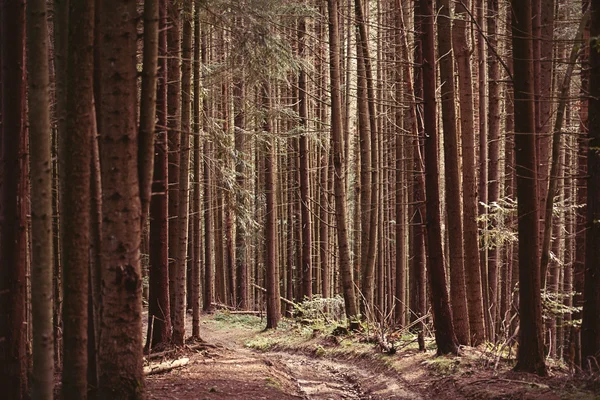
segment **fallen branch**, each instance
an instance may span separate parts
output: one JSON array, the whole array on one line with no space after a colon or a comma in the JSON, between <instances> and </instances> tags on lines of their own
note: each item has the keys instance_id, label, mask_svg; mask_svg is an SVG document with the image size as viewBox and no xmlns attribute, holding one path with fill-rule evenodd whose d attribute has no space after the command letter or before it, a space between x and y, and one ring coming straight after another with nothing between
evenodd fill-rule
<instances>
[{"instance_id":1,"label":"fallen branch","mask_svg":"<svg viewBox=\"0 0 600 400\"><path fill-rule=\"evenodd\" d=\"M228 314L237 315L260 315L265 313L262 311L243 310L238 310L236 311L232 311L228 312Z\"/></svg>"},{"instance_id":2,"label":"fallen branch","mask_svg":"<svg viewBox=\"0 0 600 400\"><path fill-rule=\"evenodd\" d=\"M153 353L146 357L147 360L152 360L163 357L181 350L181 348L173 348L159 352ZM215 349L219 347L218 346L210 343L202 343L196 344L192 346L186 346L186 350L198 350L206 348L211 348Z\"/></svg>"},{"instance_id":3,"label":"fallen branch","mask_svg":"<svg viewBox=\"0 0 600 400\"><path fill-rule=\"evenodd\" d=\"M189 358L183 358L175 360L161 363L144 367L144 375L151 375L170 371L176 368L183 367L189 363Z\"/></svg>"},{"instance_id":4,"label":"fallen branch","mask_svg":"<svg viewBox=\"0 0 600 400\"><path fill-rule=\"evenodd\" d=\"M294 306L292 307L298 308L299 306L295 303L281 296L280 295L280 300L289 305ZM267 292L267 289L264 288L253 283L251 285L265 293Z\"/></svg>"},{"instance_id":5,"label":"fallen branch","mask_svg":"<svg viewBox=\"0 0 600 400\"><path fill-rule=\"evenodd\" d=\"M212 302L211 304L216 307L229 310L235 310L235 307L234 307L221 303Z\"/></svg>"}]
</instances>

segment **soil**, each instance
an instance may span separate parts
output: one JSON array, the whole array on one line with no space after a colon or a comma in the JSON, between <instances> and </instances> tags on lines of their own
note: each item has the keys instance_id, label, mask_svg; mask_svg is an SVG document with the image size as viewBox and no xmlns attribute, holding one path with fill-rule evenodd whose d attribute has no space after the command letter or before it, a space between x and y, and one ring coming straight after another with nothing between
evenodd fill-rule
<instances>
[{"instance_id":1,"label":"soil","mask_svg":"<svg viewBox=\"0 0 600 400\"><path fill-rule=\"evenodd\" d=\"M256 325L229 324L208 314L201 319L202 343L191 343L188 347L164 356L173 359L189 357L189 364L165 373L147 376L146 385L149 399L369 399L434 399L439 400L464 399L600 399L600 386L596 379L578 380L564 372L554 370L548 378L511 372L509 368L494 369L478 349L463 349L462 357L436 358L432 351L422 353L415 350L403 350L393 355L383 355L371 344L353 347L316 331L309 340L287 340L289 336L297 335L297 328L280 329L277 333L265 333ZM249 348L247 343L269 339L269 343L260 350ZM152 364L160 363L160 359L153 359Z\"/></svg>"}]
</instances>

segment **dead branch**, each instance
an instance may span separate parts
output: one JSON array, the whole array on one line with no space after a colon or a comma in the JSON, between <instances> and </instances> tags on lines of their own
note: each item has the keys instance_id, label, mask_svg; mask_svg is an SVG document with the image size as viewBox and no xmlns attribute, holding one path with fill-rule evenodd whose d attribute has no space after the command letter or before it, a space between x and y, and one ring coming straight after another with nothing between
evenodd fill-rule
<instances>
[{"instance_id":1,"label":"dead branch","mask_svg":"<svg viewBox=\"0 0 600 400\"><path fill-rule=\"evenodd\" d=\"M159 364L151 365L144 368L144 375L151 375L170 371L176 368L182 367L188 364L190 360L186 357L187 358L181 358L176 360L164 362Z\"/></svg>"}]
</instances>

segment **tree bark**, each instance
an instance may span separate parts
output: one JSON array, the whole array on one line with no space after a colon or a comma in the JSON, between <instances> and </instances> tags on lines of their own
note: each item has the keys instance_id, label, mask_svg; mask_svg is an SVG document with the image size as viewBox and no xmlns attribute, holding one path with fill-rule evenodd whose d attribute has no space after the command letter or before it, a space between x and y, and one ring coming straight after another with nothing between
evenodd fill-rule
<instances>
[{"instance_id":1,"label":"tree bark","mask_svg":"<svg viewBox=\"0 0 600 400\"><path fill-rule=\"evenodd\" d=\"M144 0L144 39L142 76L140 102L139 133L139 175L142 217L141 222L143 227L147 220L150 205L154 157L154 147L156 112L157 80L159 31L159 0Z\"/></svg>"},{"instance_id":2,"label":"tree bark","mask_svg":"<svg viewBox=\"0 0 600 400\"><path fill-rule=\"evenodd\" d=\"M37 399L53 399L54 369L52 311L53 288L52 283L53 263L52 208L52 174L49 78L47 8L45 0L30 0L27 6L28 74L29 102L29 127L31 182L31 231L33 256L31 266L32 315L33 347L32 396Z\"/></svg>"},{"instance_id":3,"label":"tree bark","mask_svg":"<svg viewBox=\"0 0 600 400\"><path fill-rule=\"evenodd\" d=\"M449 0L440 0L438 4L438 51L441 56L439 64L440 76L442 87L441 99L442 103L442 116L444 140L444 155L445 189L448 225L447 226L449 245L450 288L453 322L458 342L463 345L468 345L470 341L470 335L466 292L464 264L463 233L460 182L459 142L456 127L456 119L454 81L454 64L451 39L452 35Z\"/></svg>"},{"instance_id":4,"label":"tree bark","mask_svg":"<svg viewBox=\"0 0 600 400\"><path fill-rule=\"evenodd\" d=\"M159 39L159 53L161 57L159 62L156 113L157 125L156 138L154 142L154 167L150 213L149 293L148 308L148 330L146 348L153 347L160 344L169 343L171 339L171 322L170 311L168 257L168 166L167 143L167 69L167 0L160 0Z\"/></svg>"},{"instance_id":5,"label":"tree bark","mask_svg":"<svg viewBox=\"0 0 600 400\"><path fill-rule=\"evenodd\" d=\"M331 134L334 170L334 191L339 254L339 265L342 283L346 314L349 319L355 318L357 314L356 302L352 272L352 267L350 263L350 251L348 239L347 216L347 208L345 198L345 184L343 166L343 155L341 106L339 49L340 45L338 15L339 8L337 0L328 0L329 32L329 39L330 43L329 50L331 91Z\"/></svg>"},{"instance_id":6,"label":"tree bark","mask_svg":"<svg viewBox=\"0 0 600 400\"><path fill-rule=\"evenodd\" d=\"M122 0L115 0L108 3L104 2L99 21L99 63L101 71L99 84L102 88L100 108L100 143L101 171L103 188L102 261L101 275L102 301L99 347L99 385L98 394L100 398L127 399L143 399L142 336L142 317L140 252L141 206L138 167L138 143L136 118L137 96L136 49L137 45L136 14L136 3Z\"/></svg>"},{"instance_id":7,"label":"tree bark","mask_svg":"<svg viewBox=\"0 0 600 400\"><path fill-rule=\"evenodd\" d=\"M0 57L2 106L1 144L2 164L0 196L0 211L2 218L0 250L0 336L5 339L0 343L0 386L4 390L3 395L13 399L26 398L28 389L26 343L26 240L25 233L26 219L24 202L26 193L22 181L27 171L23 169L24 143L26 137L25 86L25 2L21 0L1 2L0 7L1 53Z\"/></svg>"},{"instance_id":8,"label":"tree bark","mask_svg":"<svg viewBox=\"0 0 600 400\"><path fill-rule=\"evenodd\" d=\"M483 342L486 338L480 265L479 242L477 220L477 181L476 177L475 148L472 78L470 62L470 50L466 40L467 18L467 11L462 3L456 5L456 13L455 26L452 33L454 52L457 62L458 69L462 142L463 168L463 179L462 183L463 195L464 256L465 276L466 283L471 341L471 345L477 345Z\"/></svg>"},{"instance_id":9,"label":"tree bark","mask_svg":"<svg viewBox=\"0 0 600 400\"><path fill-rule=\"evenodd\" d=\"M179 225L177 221L180 214L179 209L180 148L181 142L181 16L180 3L175 0L168 0L167 7L168 22L167 37L167 73L168 77L167 100L167 113L168 169L168 211L169 219L168 230L169 288L171 320L174 324L175 318L177 283L177 262L179 255Z\"/></svg>"},{"instance_id":10,"label":"tree bark","mask_svg":"<svg viewBox=\"0 0 600 400\"><path fill-rule=\"evenodd\" d=\"M298 77L298 89L299 111L300 124L301 133L299 138L300 190L301 215L302 223L302 253L301 262L303 285L303 298L312 299L312 264L311 260L312 238L312 226L311 221L310 198L309 165L309 139L307 135L308 111L306 71L301 67ZM306 58L305 52L306 20L302 17L299 22L298 37L298 53L300 58Z\"/></svg>"},{"instance_id":11,"label":"tree bark","mask_svg":"<svg viewBox=\"0 0 600 400\"><path fill-rule=\"evenodd\" d=\"M280 307L279 270L277 260L278 256L277 241L277 211L275 178L276 174L275 170L274 141L271 123L269 113L271 105L271 94L269 83L263 83L261 89L263 112L265 113L263 125L263 130L267 136L265 139L264 170L264 186L266 199L265 218L265 269L267 293L267 329L276 329L280 318Z\"/></svg>"},{"instance_id":12,"label":"tree bark","mask_svg":"<svg viewBox=\"0 0 600 400\"><path fill-rule=\"evenodd\" d=\"M513 14L512 23L514 70L520 72L514 76L515 131L515 157L517 181L519 256L519 306L520 318L519 347L516 370L546 375L543 347L539 260L537 181L535 137L535 119L533 91L533 48L531 40L532 31L531 0L512 1Z\"/></svg>"},{"instance_id":13,"label":"tree bark","mask_svg":"<svg viewBox=\"0 0 600 400\"><path fill-rule=\"evenodd\" d=\"M90 175L92 139L96 134L95 125L93 81L94 6L93 1L70 3L67 66L66 76L71 78L66 81L66 115L63 153L59 150L59 157L64 159L60 178L66 183L61 186L61 202L63 233L62 251L64 294L63 317L64 330L62 390L63 396L85 398L87 394L87 375L83 373L88 367L87 346L89 261L90 205Z\"/></svg>"},{"instance_id":14,"label":"tree bark","mask_svg":"<svg viewBox=\"0 0 600 400\"><path fill-rule=\"evenodd\" d=\"M451 353L458 354L458 343L455 335L447 289L442 247L439 186L438 138L437 137L435 92L436 88L433 0L420 0L423 17L422 33L423 61L422 65L423 75L424 118L425 136L425 171L426 193L426 209L427 219L426 223L429 283L431 292L437 353L439 355Z\"/></svg>"},{"instance_id":15,"label":"tree bark","mask_svg":"<svg viewBox=\"0 0 600 400\"><path fill-rule=\"evenodd\" d=\"M179 200L177 224L178 239L177 253L175 263L175 292L174 297L175 303L171 304L173 319L173 335L172 340L174 344L180 346L184 345L186 312L185 302L186 298L186 278L188 249L189 209L189 183L191 114L192 40L192 4L189 0L184 5L183 13L185 17L182 21L183 26L182 33L182 51L181 122L179 164Z\"/></svg>"}]
</instances>

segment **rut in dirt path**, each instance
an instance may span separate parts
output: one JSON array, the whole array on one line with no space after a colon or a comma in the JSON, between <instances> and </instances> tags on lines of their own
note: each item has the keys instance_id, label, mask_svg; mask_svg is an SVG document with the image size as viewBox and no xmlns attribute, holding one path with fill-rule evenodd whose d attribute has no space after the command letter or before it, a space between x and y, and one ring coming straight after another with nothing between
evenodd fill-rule
<instances>
[{"instance_id":1,"label":"rut in dirt path","mask_svg":"<svg viewBox=\"0 0 600 400\"><path fill-rule=\"evenodd\" d=\"M383 399L421 399L420 395L403 387L400 380L378 373L373 373L356 365L352 365L322 358L314 358L302 355L279 352L271 352L264 355L287 367L293 380L296 381L301 392L307 399L346 399L350 400Z\"/></svg>"}]
</instances>

